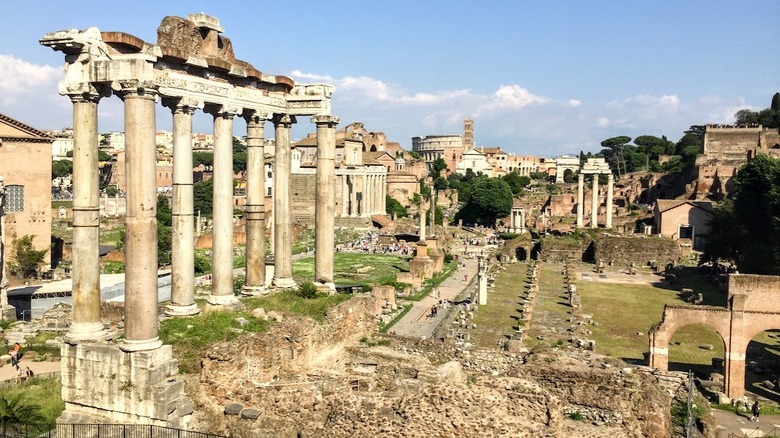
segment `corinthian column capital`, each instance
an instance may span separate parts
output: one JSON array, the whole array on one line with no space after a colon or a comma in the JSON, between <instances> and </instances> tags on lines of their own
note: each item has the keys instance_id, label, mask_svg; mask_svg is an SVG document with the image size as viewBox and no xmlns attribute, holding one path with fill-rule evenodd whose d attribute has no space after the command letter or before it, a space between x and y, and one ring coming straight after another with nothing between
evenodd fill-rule
<instances>
[{"instance_id":1,"label":"corinthian column capital","mask_svg":"<svg viewBox=\"0 0 780 438\"><path fill-rule=\"evenodd\" d=\"M99 100L103 97L107 97L111 95L111 89L108 87L86 83L82 83L78 84L68 84L64 86L61 86L60 94L68 96L73 103L86 102L98 103Z\"/></svg>"},{"instance_id":2,"label":"corinthian column capital","mask_svg":"<svg viewBox=\"0 0 780 438\"><path fill-rule=\"evenodd\" d=\"M296 117L286 114L274 114L272 121L276 128L291 128L292 124L296 123Z\"/></svg>"},{"instance_id":3,"label":"corinthian column capital","mask_svg":"<svg viewBox=\"0 0 780 438\"><path fill-rule=\"evenodd\" d=\"M340 118L332 115L316 115L311 117L311 122L320 125L326 125L326 127L333 128L340 122Z\"/></svg>"},{"instance_id":4,"label":"corinthian column capital","mask_svg":"<svg viewBox=\"0 0 780 438\"><path fill-rule=\"evenodd\" d=\"M173 114L182 114L193 115L198 109L203 108L203 103L196 100L197 99L183 97L162 98L162 105L170 109Z\"/></svg>"},{"instance_id":5,"label":"corinthian column capital","mask_svg":"<svg viewBox=\"0 0 780 438\"><path fill-rule=\"evenodd\" d=\"M118 81L112 84L112 88L119 97L123 100L128 97L134 97L152 99L156 99L158 92L158 86L153 81L133 80L121 80L123 81Z\"/></svg>"},{"instance_id":6,"label":"corinthian column capital","mask_svg":"<svg viewBox=\"0 0 780 438\"><path fill-rule=\"evenodd\" d=\"M252 109L245 109L242 115L248 125L257 125L262 124L271 117L270 113Z\"/></svg>"},{"instance_id":7,"label":"corinthian column capital","mask_svg":"<svg viewBox=\"0 0 780 438\"><path fill-rule=\"evenodd\" d=\"M204 108L204 112L208 113L212 115L216 118L219 117L223 118L232 119L237 115L242 113L242 108L234 105L222 104L209 104L207 103Z\"/></svg>"}]
</instances>

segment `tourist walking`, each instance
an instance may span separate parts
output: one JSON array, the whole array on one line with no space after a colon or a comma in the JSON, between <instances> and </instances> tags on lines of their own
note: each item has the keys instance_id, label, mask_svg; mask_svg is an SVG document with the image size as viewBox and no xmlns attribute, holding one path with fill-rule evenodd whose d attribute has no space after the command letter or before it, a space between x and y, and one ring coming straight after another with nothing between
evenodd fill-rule
<instances>
[{"instance_id":1,"label":"tourist walking","mask_svg":"<svg viewBox=\"0 0 780 438\"><path fill-rule=\"evenodd\" d=\"M751 415L750 421L758 421L758 420L760 413L760 409L759 402L757 399L752 406L751 409L752 417Z\"/></svg>"}]
</instances>

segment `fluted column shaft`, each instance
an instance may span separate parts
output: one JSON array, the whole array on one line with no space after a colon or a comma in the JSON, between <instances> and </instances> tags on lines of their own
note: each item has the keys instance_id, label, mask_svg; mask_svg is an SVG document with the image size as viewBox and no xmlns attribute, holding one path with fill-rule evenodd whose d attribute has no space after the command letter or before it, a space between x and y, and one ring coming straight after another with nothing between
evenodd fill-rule
<instances>
[{"instance_id":1,"label":"fluted column shaft","mask_svg":"<svg viewBox=\"0 0 780 438\"><path fill-rule=\"evenodd\" d=\"M315 281L330 286L335 291L334 281L335 221L335 151L336 147L335 128L340 119L333 116L314 116L311 121L316 124L317 142L316 190L315 219Z\"/></svg>"},{"instance_id":2,"label":"fluted column shaft","mask_svg":"<svg viewBox=\"0 0 780 438\"><path fill-rule=\"evenodd\" d=\"M77 95L71 97L73 105L73 215L72 322L66 338L73 341L98 339L106 335L101 321L100 306L99 219L98 118L98 97L89 95Z\"/></svg>"},{"instance_id":3,"label":"fluted column shaft","mask_svg":"<svg viewBox=\"0 0 780 438\"><path fill-rule=\"evenodd\" d=\"M606 199L606 211L605 228L612 228L613 199L613 175L608 173L608 179Z\"/></svg>"},{"instance_id":4,"label":"fluted column shaft","mask_svg":"<svg viewBox=\"0 0 780 438\"><path fill-rule=\"evenodd\" d=\"M247 122L247 181L246 194L247 198L246 211L246 281L243 293L251 295L266 292L265 285L265 179L264 152L264 131L266 115L252 111L244 114Z\"/></svg>"},{"instance_id":5,"label":"fluted column shaft","mask_svg":"<svg viewBox=\"0 0 780 438\"><path fill-rule=\"evenodd\" d=\"M156 91L139 85L128 84L122 92L125 108L125 146L126 156L125 173L127 177L126 190L127 202L125 252L125 338L120 347L127 351L149 350L159 348L162 344L158 337L157 232L156 205L157 201L156 182L156 152L155 101Z\"/></svg>"},{"instance_id":6,"label":"fluted column shaft","mask_svg":"<svg viewBox=\"0 0 780 438\"><path fill-rule=\"evenodd\" d=\"M577 197L577 209L576 228L583 228L584 200L584 174L580 172L578 176Z\"/></svg>"},{"instance_id":7,"label":"fluted column shaft","mask_svg":"<svg viewBox=\"0 0 780 438\"><path fill-rule=\"evenodd\" d=\"M594 174L592 184L592 191L591 214L591 228L597 228L598 226L597 221L599 201L598 186L598 174Z\"/></svg>"},{"instance_id":8,"label":"fluted column shaft","mask_svg":"<svg viewBox=\"0 0 780 438\"><path fill-rule=\"evenodd\" d=\"M192 133L192 120L196 107L191 103L182 102L181 99L167 103L173 111L173 191L172 220L172 272L171 301L166 310L168 315L191 315L199 313L194 297L194 208Z\"/></svg>"},{"instance_id":9,"label":"fluted column shaft","mask_svg":"<svg viewBox=\"0 0 780 438\"><path fill-rule=\"evenodd\" d=\"M208 298L208 304L216 306L235 305L238 301L233 292L233 145L233 121L238 109L221 106L210 110L214 118L214 159L213 182L213 219L212 242L212 283L211 293Z\"/></svg>"},{"instance_id":10,"label":"fluted column shaft","mask_svg":"<svg viewBox=\"0 0 780 438\"><path fill-rule=\"evenodd\" d=\"M275 241L274 275L273 284L278 287L285 288L296 287L292 275L292 244L290 188L291 168L290 131L292 124L296 122L294 117L282 114L276 114L273 120L275 128L275 141L274 206L273 211L274 215Z\"/></svg>"}]
</instances>

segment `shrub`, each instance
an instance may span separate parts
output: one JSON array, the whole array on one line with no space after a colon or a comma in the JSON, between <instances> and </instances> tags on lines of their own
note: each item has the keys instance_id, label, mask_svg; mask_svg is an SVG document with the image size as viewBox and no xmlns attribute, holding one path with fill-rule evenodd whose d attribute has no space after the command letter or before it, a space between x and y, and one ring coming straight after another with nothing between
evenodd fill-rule
<instances>
[{"instance_id":1,"label":"shrub","mask_svg":"<svg viewBox=\"0 0 780 438\"><path fill-rule=\"evenodd\" d=\"M311 299L316 298L318 291L316 286L311 282L303 282L297 290L297 294L301 297L305 299Z\"/></svg>"}]
</instances>

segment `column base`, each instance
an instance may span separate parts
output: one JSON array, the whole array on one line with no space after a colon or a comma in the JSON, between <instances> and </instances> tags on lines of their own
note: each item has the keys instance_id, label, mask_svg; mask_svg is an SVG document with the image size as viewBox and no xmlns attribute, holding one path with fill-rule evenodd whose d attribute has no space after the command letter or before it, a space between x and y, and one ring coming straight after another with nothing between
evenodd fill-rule
<instances>
[{"instance_id":1,"label":"column base","mask_svg":"<svg viewBox=\"0 0 780 438\"><path fill-rule=\"evenodd\" d=\"M122 342L118 344L119 349L126 352L137 352L155 350L160 348L163 344L159 337L155 337L155 338L143 340L130 340L126 339L122 340Z\"/></svg>"},{"instance_id":2,"label":"column base","mask_svg":"<svg viewBox=\"0 0 780 438\"><path fill-rule=\"evenodd\" d=\"M335 283L331 282L326 282L318 281L314 283L318 290L321 291L328 293L326 294L332 295L336 294L336 288Z\"/></svg>"},{"instance_id":3,"label":"column base","mask_svg":"<svg viewBox=\"0 0 780 438\"><path fill-rule=\"evenodd\" d=\"M245 306L235 295L208 295L205 312L225 310L243 310Z\"/></svg>"},{"instance_id":4,"label":"column base","mask_svg":"<svg viewBox=\"0 0 780 438\"><path fill-rule=\"evenodd\" d=\"M180 305L170 304L166 306L165 314L169 316L190 316L195 315L200 313L200 310L197 305L194 303L189 305Z\"/></svg>"},{"instance_id":5,"label":"column base","mask_svg":"<svg viewBox=\"0 0 780 438\"><path fill-rule=\"evenodd\" d=\"M274 277L272 281L273 286L284 289L289 289L298 287L297 283L295 282L293 278L284 278Z\"/></svg>"},{"instance_id":6,"label":"column base","mask_svg":"<svg viewBox=\"0 0 780 438\"><path fill-rule=\"evenodd\" d=\"M64 344L62 348L62 398L65 403L65 410L58 419L57 423L121 423L148 424L186 429L193 413L193 403L188 400L184 391L184 381L178 375L178 365L172 354L171 345L165 345L155 350L130 352L121 350L117 345L84 343L76 345ZM58 431L58 436L66 438L77 438L78 433L74 433L69 427ZM87 435L97 432L94 427Z\"/></svg>"},{"instance_id":7,"label":"column base","mask_svg":"<svg viewBox=\"0 0 780 438\"><path fill-rule=\"evenodd\" d=\"M263 296L269 293L267 287L263 286L243 286L241 293L244 296Z\"/></svg>"},{"instance_id":8,"label":"column base","mask_svg":"<svg viewBox=\"0 0 780 438\"><path fill-rule=\"evenodd\" d=\"M64 337L64 341L70 344L73 344L87 342L101 342L113 338L112 334L106 329L102 323L93 322L95 323L76 323L72 324L69 330Z\"/></svg>"}]
</instances>

